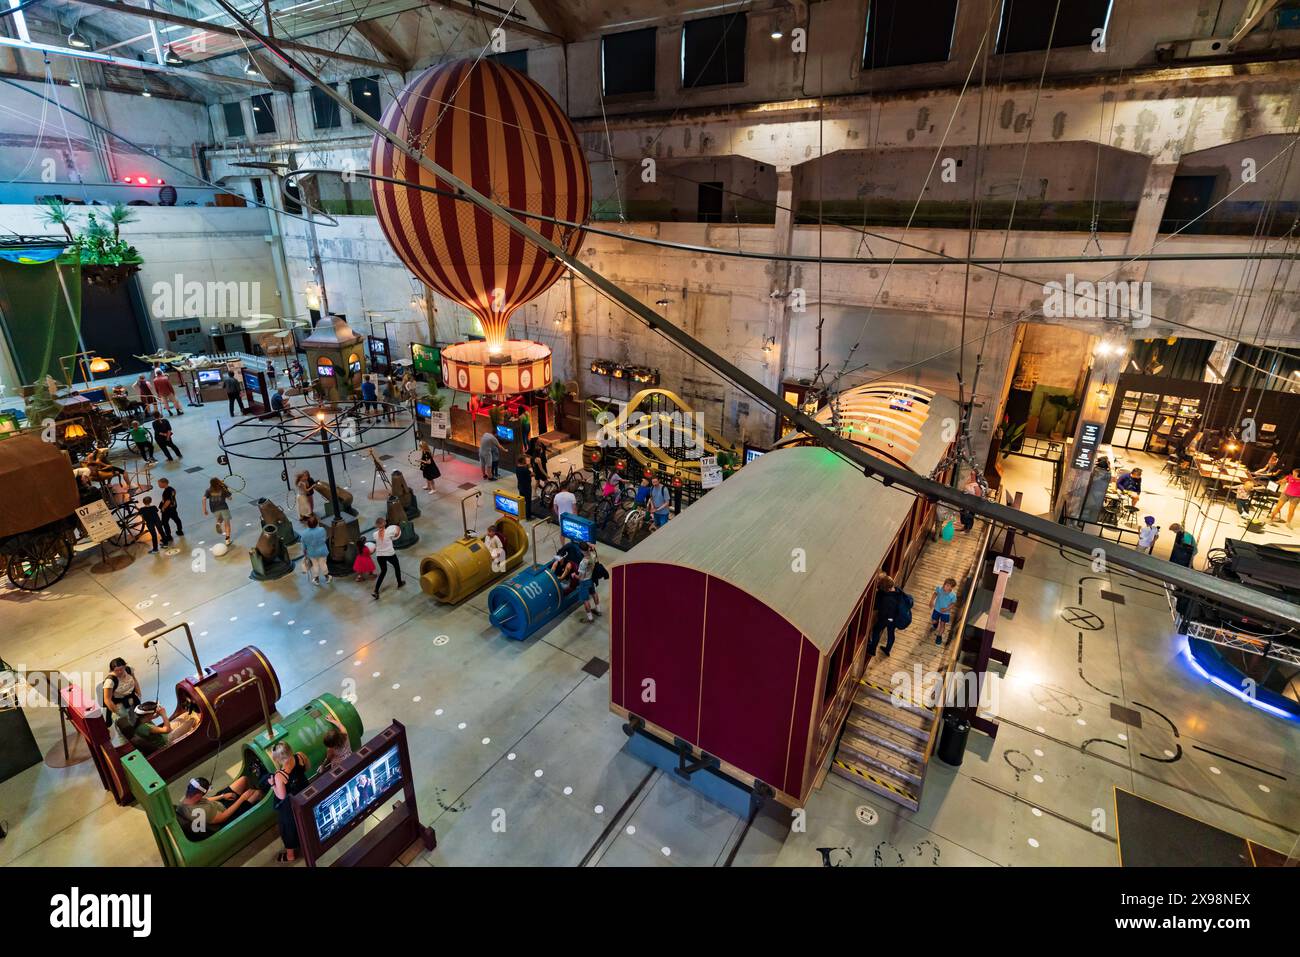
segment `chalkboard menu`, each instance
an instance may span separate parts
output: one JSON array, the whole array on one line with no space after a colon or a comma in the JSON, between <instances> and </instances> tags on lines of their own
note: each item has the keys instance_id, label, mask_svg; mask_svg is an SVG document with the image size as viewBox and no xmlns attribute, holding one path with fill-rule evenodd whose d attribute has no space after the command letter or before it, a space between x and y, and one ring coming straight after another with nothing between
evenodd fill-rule
<instances>
[{"instance_id":1,"label":"chalkboard menu","mask_svg":"<svg viewBox=\"0 0 1300 957\"><path fill-rule=\"evenodd\" d=\"M1072 466L1077 469L1091 470L1094 464L1096 447L1100 443L1104 428L1104 423L1085 421L1082 426L1078 440L1075 446Z\"/></svg>"}]
</instances>

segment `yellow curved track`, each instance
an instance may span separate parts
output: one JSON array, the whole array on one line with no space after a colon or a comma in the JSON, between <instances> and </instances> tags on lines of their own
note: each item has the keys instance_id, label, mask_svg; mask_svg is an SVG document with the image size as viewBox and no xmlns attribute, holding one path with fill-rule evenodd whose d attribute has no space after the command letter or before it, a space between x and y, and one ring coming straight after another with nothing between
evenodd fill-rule
<instances>
[{"instance_id":1,"label":"yellow curved track","mask_svg":"<svg viewBox=\"0 0 1300 957\"><path fill-rule=\"evenodd\" d=\"M701 446L703 455L716 455L721 451L740 458L737 446L724 440L705 427L692 407L675 393L665 389L653 388L640 391L631 397L619 416L601 424L597 439L607 447L621 447L644 469L678 474L685 481L699 483L700 469L698 460L677 457L668 449ZM676 407L670 411L656 407L655 399L666 400ZM669 448L664 447L666 437Z\"/></svg>"}]
</instances>

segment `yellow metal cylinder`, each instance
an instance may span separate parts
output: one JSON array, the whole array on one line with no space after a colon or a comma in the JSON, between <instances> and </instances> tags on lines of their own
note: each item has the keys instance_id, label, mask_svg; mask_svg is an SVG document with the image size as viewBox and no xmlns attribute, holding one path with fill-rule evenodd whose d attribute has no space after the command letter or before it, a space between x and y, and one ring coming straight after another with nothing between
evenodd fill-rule
<instances>
[{"instance_id":1,"label":"yellow metal cylinder","mask_svg":"<svg viewBox=\"0 0 1300 957\"><path fill-rule=\"evenodd\" d=\"M509 517L502 517L498 521L507 555L506 570L500 574L491 570L491 557L482 537L476 536L464 537L423 558L420 564L420 583L422 591L442 603L457 604L487 585L507 575L521 564L528 547L527 532L519 522Z\"/></svg>"}]
</instances>

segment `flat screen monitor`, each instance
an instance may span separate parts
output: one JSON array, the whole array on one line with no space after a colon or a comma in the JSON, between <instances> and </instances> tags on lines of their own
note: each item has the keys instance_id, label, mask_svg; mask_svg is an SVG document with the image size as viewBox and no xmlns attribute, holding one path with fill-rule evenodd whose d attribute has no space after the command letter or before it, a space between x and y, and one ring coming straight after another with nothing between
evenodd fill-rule
<instances>
[{"instance_id":1,"label":"flat screen monitor","mask_svg":"<svg viewBox=\"0 0 1300 957\"><path fill-rule=\"evenodd\" d=\"M746 448L744 455L744 462L746 465L751 463L766 453L762 450L753 448Z\"/></svg>"},{"instance_id":2,"label":"flat screen monitor","mask_svg":"<svg viewBox=\"0 0 1300 957\"><path fill-rule=\"evenodd\" d=\"M561 534L572 541L585 542L592 542L594 537L594 523L583 517L570 513L565 513L560 516L560 524Z\"/></svg>"},{"instance_id":3,"label":"flat screen monitor","mask_svg":"<svg viewBox=\"0 0 1300 957\"><path fill-rule=\"evenodd\" d=\"M403 780L399 746L393 745L368 764L360 768L347 783L331 794L312 809L318 840L323 846L352 822L370 811L394 793Z\"/></svg>"},{"instance_id":4,"label":"flat screen monitor","mask_svg":"<svg viewBox=\"0 0 1300 957\"><path fill-rule=\"evenodd\" d=\"M518 518L520 514L519 500L515 497L505 493L498 492L494 494L494 507L498 512Z\"/></svg>"},{"instance_id":5,"label":"flat screen monitor","mask_svg":"<svg viewBox=\"0 0 1300 957\"><path fill-rule=\"evenodd\" d=\"M254 395L261 393L261 382L257 373L249 371L243 371L244 388Z\"/></svg>"},{"instance_id":6,"label":"flat screen monitor","mask_svg":"<svg viewBox=\"0 0 1300 957\"><path fill-rule=\"evenodd\" d=\"M361 372L361 364L360 360L358 360L353 362L349 363L349 370L354 373Z\"/></svg>"},{"instance_id":7,"label":"flat screen monitor","mask_svg":"<svg viewBox=\"0 0 1300 957\"><path fill-rule=\"evenodd\" d=\"M316 367L317 375L321 377L334 377L336 373L335 368L332 364L319 363Z\"/></svg>"},{"instance_id":8,"label":"flat screen monitor","mask_svg":"<svg viewBox=\"0 0 1300 957\"><path fill-rule=\"evenodd\" d=\"M221 374L220 370L200 370L197 374L199 384L218 384L221 380Z\"/></svg>"},{"instance_id":9,"label":"flat screen monitor","mask_svg":"<svg viewBox=\"0 0 1300 957\"><path fill-rule=\"evenodd\" d=\"M498 424L495 428L496 435L499 440L507 442L513 442L515 437L515 431L513 427L505 424Z\"/></svg>"},{"instance_id":10,"label":"flat screen monitor","mask_svg":"<svg viewBox=\"0 0 1300 957\"><path fill-rule=\"evenodd\" d=\"M416 414L419 419L427 419L431 418L432 412L431 406L428 403L418 402L416 404Z\"/></svg>"}]
</instances>

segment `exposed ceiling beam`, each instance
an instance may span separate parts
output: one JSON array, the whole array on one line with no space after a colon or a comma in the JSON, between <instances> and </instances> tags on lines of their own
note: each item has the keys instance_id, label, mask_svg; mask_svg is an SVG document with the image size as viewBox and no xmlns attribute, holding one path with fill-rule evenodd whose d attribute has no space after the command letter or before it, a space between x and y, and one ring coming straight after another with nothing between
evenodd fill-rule
<instances>
[{"instance_id":1,"label":"exposed ceiling beam","mask_svg":"<svg viewBox=\"0 0 1300 957\"><path fill-rule=\"evenodd\" d=\"M502 26L505 30L514 30L529 36L555 43L564 43L565 39L561 36L508 17L503 24L502 17L489 11L480 9L468 3L451 0L425 0L426 4L433 8L442 8L473 17L492 27Z\"/></svg>"},{"instance_id":2,"label":"exposed ceiling beam","mask_svg":"<svg viewBox=\"0 0 1300 957\"><path fill-rule=\"evenodd\" d=\"M564 3L557 0L531 0L531 5L545 26L563 38L563 42L572 42L584 34L584 25L566 9Z\"/></svg>"},{"instance_id":3,"label":"exposed ceiling beam","mask_svg":"<svg viewBox=\"0 0 1300 957\"><path fill-rule=\"evenodd\" d=\"M1259 25L1266 15L1279 5L1279 0L1251 0L1243 12L1242 17L1227 45L1230 50L1234 49L1247 35Z\"/></svg>"},{"instance_id":4,"label":"exposed ceiling beam","mask_svg":"<svg viewBox=\"0 0 1300 957\"><path fill-rule=\"evenodd\" d=\"M270 84L278 88L292 90L294 85L292 77L283 70L269 57L258 51L250 51L249 56L254 66L265 80Z\"/></svg>"},{"instance_id":5,"label":"exposed ceiling beam","mask_svg":"<svg viewBox=\"0 0 1300 957\"><path fill-rule=\"evenodd\" d=\"M356 31L390 66L404 74L411 69L413 58L395 39L387 29L375 20L359 21L353 24Z\"/></svg>"},{"instance_id":6,"label":"exposed ceiling beam","mask_svg":"<svg viewBox=\"0 0 1300 957\"><path fill-rule=\"evenodd\" d=\"M112 0L71 0L78 4L131 16L188 27L208 33L238 38L246 35L242 30L157 10L152 10ZM393 67L379 60L325 49L287 39L278 39L285 48L310 55L380 70L393 70Z\"/></svg>"},{"instance_id":7,"label":"exposed ceiling beam","mask_svg":"<svg viewBox=\"0 0 1300 957\"><path fill-rule=\"evenodd\" d=\"M264 88L285 89L284 87L251 77L216 74L180 67L175 67L100 53L5 37L0 37L0 45L18 50L28 50L46 55L59 56L90 61L106 65L149 72L174 75L181 79L242 85ZM292 84L287 89L292 90Z\"/></svg>"},{"instance_id":8,"label":"exposed ceiling beam","mask_svg":"<svg viewBox=\"0 0 1300 957\"><path fill-rule=\"evenodd\" d=\"M92 83L83 82L79 85L127 95L139 95L139 88L127 87L105 81ZM48 83L46 76L0 69L0 77L41 85ZM169 92L157 92L153 94L160 99L176 100L203 105L207 101L196 95L175 95ZM58 86L72 88L69 80L55 77L53 82Z\"/></svg>"}]
</instances>

